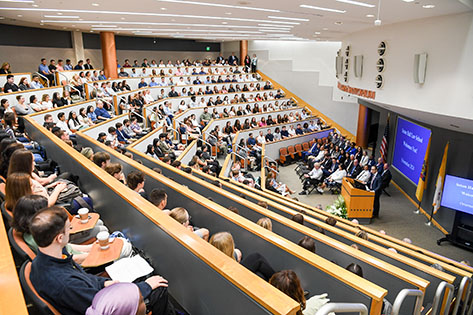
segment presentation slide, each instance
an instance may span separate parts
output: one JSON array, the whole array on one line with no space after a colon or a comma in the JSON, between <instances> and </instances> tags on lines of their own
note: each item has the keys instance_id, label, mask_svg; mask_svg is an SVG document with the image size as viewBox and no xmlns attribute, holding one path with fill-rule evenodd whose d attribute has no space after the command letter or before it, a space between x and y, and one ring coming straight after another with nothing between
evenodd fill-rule
<instances>
[{"instance_id":1,"label":"presentation slide","mask_svg":"<svg viewBox=\"0 0 473 315\"><path fill-rule=\"evenodd\" d=\"M431 134L431 130L409 121L402 118L398 118L393 161L392 165L396 168L414 183L417 185L420 175L425 155Z\"/></svg>"},{"instance_id":2,"label":"presentation slide","mask_svg":"<svg viewBox=\"0 0 473 315\"><path fill-rule=\"evenodd\" d=\"M471 214L473 214L473 180L457 177L449 175L446 175L445 180L443 193L441 201L441 206L460 211Z\"/></svg>"}]
</instances>

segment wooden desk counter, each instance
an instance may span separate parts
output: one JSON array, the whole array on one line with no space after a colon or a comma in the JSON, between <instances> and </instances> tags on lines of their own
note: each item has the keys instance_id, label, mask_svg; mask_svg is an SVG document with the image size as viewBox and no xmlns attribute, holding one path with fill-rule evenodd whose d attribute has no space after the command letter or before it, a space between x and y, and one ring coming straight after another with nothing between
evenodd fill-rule
<instances>
[{"instance_id":1,"label":"wooden desk counter","mask_svg":"<svg viewBox=\"0 0 473 315\"><path fill-rule=\"evenodd\" d=\"M122 239L114 238L113 242L109 243L109 248L104 250L100 248L98 242L94 243L90 252L86 259L83 261L82 266L87 268L100 266L111 262L119 258L122 249L124 244Z\"/></svg>"},{"instance_id":2,"label":"wooden desk counter","mask_svg":"<svg viewBox=\"0 0 473 315\"><path fill-rule=\"evenodd\" d=\"M89 213L89 219L87 223L81 223L80 217L79 219L78 216L74 216L71 222L71 229L70 234L74 234L92 229L97 223L100 217L101 216L97 213Z\"/></svg>"}]
</instances>

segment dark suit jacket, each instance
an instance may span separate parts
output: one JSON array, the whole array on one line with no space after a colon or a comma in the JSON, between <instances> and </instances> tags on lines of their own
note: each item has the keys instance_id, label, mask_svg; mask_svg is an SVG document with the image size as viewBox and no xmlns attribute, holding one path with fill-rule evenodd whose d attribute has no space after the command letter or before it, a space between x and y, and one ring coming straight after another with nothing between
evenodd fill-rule
<instances>
[{"instance_id":1,"label":"dark suit jacket","mask_svg":"<svg viewBox=\"0 0 473 315\"><path fill-rule=\"evenodd\" d=\"M380 191L382 183L382 177L377 173L375 178L373 182L373 173L371 176L370 180L368 184L370 189L375 191L375 193L378 193Z\"/></svg>"},{"instance_id":2,"label":"dark suit jacket","mask_svg":"<svg viewBox=\"0 0 473 315\"><path fill-rule=\"evenodd\" d=\"M353 178L356 178L361 171L362 170L360 165L357 165L356 168L353 164L351 168L348 172L348 175Z\"/></svg>"},{"instance_id":3,"label":"dark suit jacket","mask_svg":"<svg viewBox=\"0 0 473 315\"><path fill-rule=\"evenodd\" d=\"M84 69L87 70L93 69L93 66L90 64L86 64L88 63L84 64Z\"/></svg>"},{"instance_id":4,"label":"dark suit jacket","mask_svg":"<svg viewBox=\"0 0 473 315\"><path fill-rule=\"evenodd\" d=\"M383 173L382 174L382 189L387 188L392 178L392 175L389 169L388 169Z\"/></svg>"}]
</instances>

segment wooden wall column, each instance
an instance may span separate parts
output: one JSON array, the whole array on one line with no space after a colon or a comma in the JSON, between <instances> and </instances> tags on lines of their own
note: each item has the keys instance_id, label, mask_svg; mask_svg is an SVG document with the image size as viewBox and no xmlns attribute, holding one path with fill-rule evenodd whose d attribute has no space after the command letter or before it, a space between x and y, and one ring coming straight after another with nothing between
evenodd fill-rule
<instances>
[{"instance_id":1,"label":"wooden wall column","mask_svg":"<svg viewBox=\"0 0 473 315\"><path fill-rule=\"evenodd\" d=\"M105 77L114 79L118 78L117 67L117 63L116 50L114 32L100 32L101 46L103 63L103 67L105 72Z\"/></svg>"},{"instance_id":2,"label":"wooden wall column","mask_svg":"<svg viewBox=\"0 0 473 315\"><path fill-rule=\"evenodd\" d=\"M248 56L248 41L246 40L241 40L240 43L240 65L244 65L244 60L246 56L247 54Z\"/></svg>"},{"instance_id":3,"label":"wooden wall column","mask_svg":"<svg viewBox=\"0 0 473 315\"><path fill-rule=\"evenodd\" d=\"M361 148L366 148L368 144L368 140L370 124L371 109L363 105L359 104L358 122L357 129L356 139L357 145L363 147Z\"/></svg>"}]
</instances>

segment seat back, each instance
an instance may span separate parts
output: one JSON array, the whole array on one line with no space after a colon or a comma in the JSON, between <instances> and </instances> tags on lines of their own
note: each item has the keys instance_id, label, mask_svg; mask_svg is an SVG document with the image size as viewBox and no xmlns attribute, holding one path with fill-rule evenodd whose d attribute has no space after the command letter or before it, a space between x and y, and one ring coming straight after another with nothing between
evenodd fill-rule
<instances>
[{"instance_id":1,"label":"seat back","mask_svg":"<svg viewBox=\"0 0 473 315\"><path fill-rule=\"evenodd\" d=\"M293 145L289 146L287 149L289 154L294 154L295 153L295 149Z\"/></svg>"},{"instance_id":2,"label":"seat back","mask_svg":"<svg viewBox=\"0 0 473 315\"><path fill-rule=\"evenodd\" d=\"M279 150L280 156L287 156L288 154L287 148L285 147L281 148L280 147L280 152Z\"/></svg>"},{"instance_id":3,"label":"seat back","mask_svg":"<svg viewBox=\"0 0 473 315\"><path fill-rule=\"evenodd\" d=\"M25 261L20 270L19 276L21 285L25 294L31 301L41 314L48 315L60 315L60 313L49 303L42 298L37 292L30 280L31 266L31 261Z\"/></svg>"},{"instance_id":4,"label":"seat back","mask_svg":"<svg viewBox=\"0 0 473 315\"><path fill-rule=\"evenodd\" d=\"M13 215L11 211L7 209L6 209L5 205L5 201L4 200L1 204L1 211L2 215L4 218L5 224L9 227L12 221Z\"/></svg>"},{"instance_id":5,"label":"seat back","mask_svg":"<svg viewBox=\"0 0 473 315\"><path fill-rule=\"evenodd\" d=\"M303 151L307 151L311 149L310 148L309 142L304 142L302 145Z\"/></svg>"},{"instance_id":6,"label":"seat back","mask_svg":"<svg viewBox=\"0 0 473 315\"><path fill-rule=\"evenodd\" d=\"M303 148L302 150L302 145L300 144L296 144L295 147L295 151L299 153L302 152Z\"/></svg>"},{"instance_id":7,"label":"seat back","mask_svg":"<svg viewBox=\"0 0 473 315\"><path fill-rule=\"evenodd\" d=\"M310 139L309 146L312 147L314 145L316 141L314 140L316 139L312 139L311 141Z\"/></svg>"},{"instance_id":8,"label":"seat back","mask_svg":"<svg viewBox=\"0 0 473 315\"><path fill-rule=\"evenodd\" d=\"M27 245L23 238L23 234L19 232L12 228L10 228L8 232L8 236L9 242L11 246L16 253L20 258L22 262L28 260L32 260L36 257L36 253Z\"/></svg>"}]
</instances>

